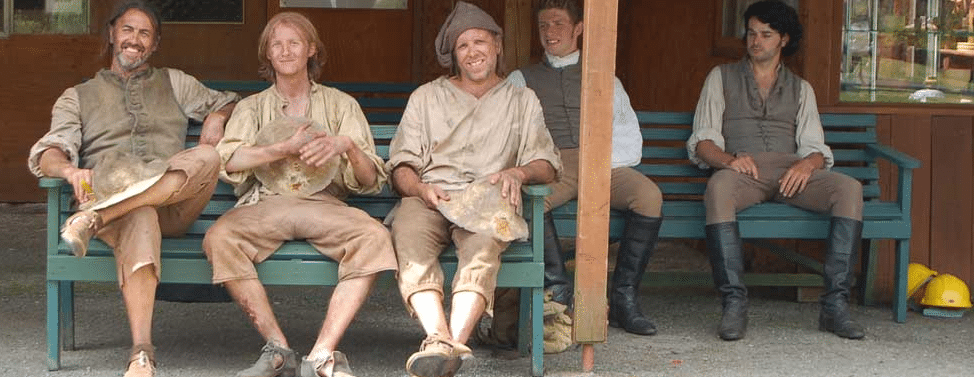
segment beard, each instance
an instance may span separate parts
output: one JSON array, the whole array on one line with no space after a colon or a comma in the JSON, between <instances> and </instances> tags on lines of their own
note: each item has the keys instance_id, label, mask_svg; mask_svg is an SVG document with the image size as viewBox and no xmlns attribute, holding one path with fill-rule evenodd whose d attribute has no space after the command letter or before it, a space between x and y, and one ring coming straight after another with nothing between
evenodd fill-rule
<instances>
[{"instance_id":1,"label":"beard","mask_svg":"<svg viewBox=\"0 0 974 377\"><path fill-rule=\"evenodd\" d=\"M134 71L145 64L151 55L151 52L147 53L144 46L129 44L124 44L117 48L116 47L115 55L115 59L122 70L128 72ZM123 51L129 47L133 47L139 50L142 54L136 59L130 59L123 54Z\"/></svg>"}]
</instances>

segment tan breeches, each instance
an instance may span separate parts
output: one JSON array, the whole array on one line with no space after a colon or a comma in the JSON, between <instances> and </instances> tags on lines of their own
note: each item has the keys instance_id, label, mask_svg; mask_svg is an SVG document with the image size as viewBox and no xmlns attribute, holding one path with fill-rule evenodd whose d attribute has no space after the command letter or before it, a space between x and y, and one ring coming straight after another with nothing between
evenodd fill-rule
<instances>
[{"instance_id":1,"label":"tan breeches","mask_svg":"<svg viewBox=\"0 0 974 377\"><path fill-rule=\"evenodd\" d=\"M169 171L182 171L188 178L181 188L174 193L158 207L140 207L113 221L100 229L96 236L113 248L119 285L123 286L128 277L138 269L147 265L154 265L157 280L161 272L160 257L162 236L181 236L197 218L208 202L216 186L220 164L219 156L212 146L202 145L178 153L169 159Z\"/></svg>"},{"instance_id":2,"label":"tan breeches","mask_svg":"<svg viewBox=\"0 0 974 377\"><path fill-rule=\"evenodd\" d=\"M439 256L451 240L456 247L458 266L452 284L452 292L474 292L480 294L486 302L486 312L492 315L494 292L497 281L497 275L501 264L500 255L506 250L508 243L483 234L474 233L463 229L449 221L439 212L426 206L424 201L417 197L406 197L401 200L392 223L392 236L399 263L399 287L407 308L413 313L408 300L414 293L431 290L443 295L444 274L439 263Z\"/></svg>"},{"instance_id":3,"label":"tan breeches","mask_svg":"<svg viewBox=\"0 0 974 377\"><path fill-rule=\"evenodd\" d=\"M662 201L662 194L658 186L645 175L634 169L625 167L611 169L610 207L619 210L630 210L640 215L648 217L659 217L661 213ZM561 178L550 186L553 192L545 198L545 208L546 212L563 204L570 200L576 199L578 195L578 164L579 150L575 148L560 150L564 170Z\"/></svg>"},{"instance_id":4,"label":"tan breeches","mask_svg":"<svg viewBox=\"0 0 974 377\"><path fill-rule=\"evenodd\" d=\"M784 203L819 213L828 213L834 216L861 220L863 208L862 187L860 182L846 175L826 170L815 170L809 178L804 190L789 198L782 195L779 191L779 180L793 163L800 159L797 155L771 152L752 155L758 169L758 179L727 169L718 170L709 179L704 199L707 211L707 224L712 224L735 221L736 213L761 202L772 201Z\"/></svg>"},{"instance_id":5,"label":"tan breeches","mask_svg":"<svg viewBox=\"0 0 974 377\"><path fill-rule=\"evenodd\" d=\"M338 262L338 280L342 280L369 275L388 270L396 270L396 260L388 230L379 222L360 209L349 206L340 200L329 195L320 194L316 197L306 199L277 195L265 195L257 203L232 209L219 218L208 230L203 242L204 251L213 266L213 284L219 284L231 280L254 279L258 277L255 265L267 259L287 240L305 240L323 255Z\"/></svg>"}]
</instances>

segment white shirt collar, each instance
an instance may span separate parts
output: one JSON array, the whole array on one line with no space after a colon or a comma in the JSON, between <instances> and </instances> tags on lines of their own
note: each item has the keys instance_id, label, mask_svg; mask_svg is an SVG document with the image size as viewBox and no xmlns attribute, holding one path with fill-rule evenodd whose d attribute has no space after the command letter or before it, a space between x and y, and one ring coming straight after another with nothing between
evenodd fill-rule
<instances>
[{"instance_id":1,"label":"white shirt collar","mask_svg":"<svg viewBox=\"0 0 974 377\"><path fill-rule=\"evenodd\" d=\"M576 64L579 62L580 54L580 49L573 52L563 57L558 57L545 53L547 59L550 65L555 68L561 68L570 65Z\"/></svg>"}]
</instances>

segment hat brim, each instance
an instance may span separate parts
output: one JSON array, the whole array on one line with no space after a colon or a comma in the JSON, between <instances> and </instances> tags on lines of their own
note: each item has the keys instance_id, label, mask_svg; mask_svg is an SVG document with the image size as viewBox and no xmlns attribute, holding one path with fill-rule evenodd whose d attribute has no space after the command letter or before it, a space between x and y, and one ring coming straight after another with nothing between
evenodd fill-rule
<instances>
[{"instance_id":1,"label":"hat brim","mask_svg":"<svg viewBox=\"0 0 974 377\"><path fill-rule=\"evenodd\" d=\"M82 210L97 210L105 208L137 195L145 191L161 179L161 178L165 173L164 170L162 173L137 182L129 186L124 190L112 195L105 199L87 203L82 203L78 208Z\"/></svg>"}]
</instances>

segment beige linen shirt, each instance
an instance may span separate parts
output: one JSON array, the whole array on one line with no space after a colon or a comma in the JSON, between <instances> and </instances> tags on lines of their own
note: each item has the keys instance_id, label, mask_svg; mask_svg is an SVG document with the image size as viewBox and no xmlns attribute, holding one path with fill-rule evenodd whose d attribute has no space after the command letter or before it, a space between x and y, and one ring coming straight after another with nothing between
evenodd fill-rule
<instances>
[{"instance_id":1,"label":"beige linen shirt","mask_svg":"<svg viewBox=\"0 0 974 377\"><path fill-rule=\"evenodd\" d=\"M331 183L324 191L342 200L351 193L360 194L373 194L379 192L387 177L382 165L383 161L377 154L370 128L363 112L354 98L334 88L312 83L309 108L306 116L320 123L334 135L348 136L375 164L377 171L377 178L374 184L365 186L356 180L352 165L344 155L340 157L339 172ZM235 186L235 193L239 198L236 206L253 204L259 201L261 195L276 195L273 191L263 186L256 178L253 170L226 173L226 163L237 149L243 146L253 146L258 132L261 127L284 115L283 108L288 104L273 84L270 88L246 98L235 107L233 114L227 124L224 136L216 148L221 157L221 179Z\"/></svg>"},{"instance_id":2,"label":"beige linen shirt","mask_svg":"<svg viewBox=\"0 0 974 377\"><path fill-rule=\"evenodd\" d=\"M505 169L525 165L536 160L545 160L551 163L560 178L562 168L560 157L546 128L540 103L532 90L516 87L504 79L479 98L459 88L444 76L418 88L411 95L396 134L390 145L390 159L385 166L390 171L403 163L417 170L422 182L436 185L445 190L461 190L475 180Z\"/></svg>"},{"instance_id":3,"label":"beige linen shirt","mask_svg":"<svg viewBox=\"0 0 974 377\"><path fill-rule=\"evenodd\" d=\"M44 176L40 170L40 158L42 153L49 148L54 147L62 150L76 167L80 165L84 127L81 117L82 112L78 92L74 86L65 90L53 106L50 131L35 143L31 148L28 159L28 166L31 172L39 177ZM151 68L158 70L166 70L175 99L179 107L188 118L201 121L209 114L232 102L239 100L237 93L216 91L206 87L195 78L177 69L167 68ZM122 114L118 114L120 119L126 118L132 124L119 124L118 127L128 127L133 129L132 134L136 133L139 126L139 119ZM140 80L146 75L135 75L128 80ZM103 70L97 74L114 74L109 71ZM131 93L131 95L143 95L140 93ZM127 91L123 95L130 95Z\"/></svg>"},{"instance_id":4,"label":"beige linen shirt","mask_svg":"<svg viewBox=\"0 0 974 377\"><path fill-rule=\"evenodd\" d=\"M712 140L716 146L724 150L725 145L722 133L725 104L722 73L719 66L711 70L706 79L697 104L694 117L693 132L686 145L690 161L696 164L703 170L711 167L696 155L696 147L699 142L705 140ZM834 163L833 155L830 148L824 143L824 132L819 115L814 90L806 80L802 80L800 91L800 103L796 121L796 133L797 155L803 158L814 152L822 153L825 160L825 169L830 169Z\"/></svg>"}]
</instances>

